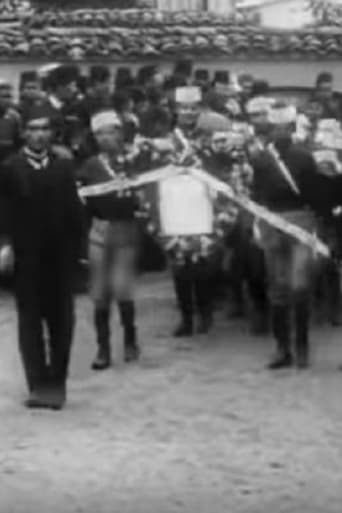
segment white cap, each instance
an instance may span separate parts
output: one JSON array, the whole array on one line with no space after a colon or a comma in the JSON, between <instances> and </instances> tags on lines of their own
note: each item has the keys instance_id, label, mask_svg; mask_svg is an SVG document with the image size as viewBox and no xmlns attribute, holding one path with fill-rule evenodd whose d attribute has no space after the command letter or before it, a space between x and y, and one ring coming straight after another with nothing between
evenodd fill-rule
<instances>
[{"instance_id":1,"label":"white cap","mask_svg":"<svg viewBox=\"0 0 342 513\"><path fill-rule=\"evenodd\" d=\"M175 99L176 103L185 104L192 104L201 102L202 98L202 93L200 88L198 87L194 87L191 86L187 87L182 87L176 88L175 95Z\"/></svg>"},{"instance_id":2,"label":"white cap","mask_svg":"<svg viewBox=\"0 0 342 513\"><path fill-rule=\"evenodd\" d=\"M273 106L268 113L268 121L272 124L277 125L281 125L290 124L296 122L297 116L297 110L295 106L289 105L291 106L279 107Z\"/></svg>"},{"instance_id":3,"label":"white cap","mask_svg":"<svg viewBox=\"0 0 342 513\"><path fill-rule=\"evenodd\" d=\"M275 103L276 101L274 98L259 96L253 98L247 102L246 109L248 114L255 114L268 113L271 108Z\"/></svg>"},{"instance_id":4,"label":"white cap","mask_svg":"<svg viewBox=\"0 0 342 513\"><path fill-rule=\"evenodd\" d=\"M336 149L340 150L342 147L342 131L341 124L337 120L333 119L325 119L320 121L319 122L317 131L315 137L315 142L326 148Z\"/></svg>"},{"instance_id":5,"label":"white cap","mask_svg":"<svg viewBox=\"0 0 342 513\"><path fill-rule=\"evenodd\" d=\"M4 88L11 87L12 87L10 81L4 79L0 79L0 87Z\"/></svg>"},{"instance_id":6,"label":"white cap","mask_svg":"<svg viewBox=\"0 0 342 513\"><path fill-rule=\"evenodd\" d=\"M103 128L110 126L118 127L122 127L122 122L120 118L117 113L113 110L104 111L96 114L91 118L91 129L93 133L94 133Z\"/></svg>"},{"instance_id":7,"label":"white cap","mask_svg":"<svg viewBox=\"0 0 342 513\"><path fill-rule=\"evenodd\" d=\"M339 131L341 130L341 126L339 122L335 119L334 118L330 119L323 119L318 122L317 130L320 131L320 130L325 131Z\"/></svg>"},{"instance_id":8,"label":"white cap","mask_svg":"<svg viewBox=\"0 0 342 513\"><path fill-rule=\"evenodd\" d=\"M233 137L231 131L217 131L213 133L212 137L212 141L214 142L223 141L227 142L231 141L232 137Z\"/></svg>"}]
</instances>

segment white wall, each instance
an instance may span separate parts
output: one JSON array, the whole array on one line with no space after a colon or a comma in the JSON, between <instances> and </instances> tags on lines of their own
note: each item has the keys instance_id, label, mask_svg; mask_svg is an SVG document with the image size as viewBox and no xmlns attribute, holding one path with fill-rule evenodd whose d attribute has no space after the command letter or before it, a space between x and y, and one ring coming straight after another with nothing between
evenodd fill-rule
<instances>
[{"instance_id":1,"label":"white wall","mask_svg":"<svg viewBox=\"0 0 342 513\"><path fill-rule=\"evenodd\" d=\"M159 10L170 11L193 10L203 10L204 0L157 0L157 7Z\"/></svg>"},{"instance_id":2,"label":"white wall","mask_svg":"<svg viewBox=\"0 0 342 513\"><path fill-rule=\"evenodd\" d=\"M222 13L229 13L233 12L234 7L234 3L233 0L208 0L208 10L213 12Z\"/></svg>"},{"instance_id":3,"label":"white wall","mask_svg":"<svg viewBox=\"0 0 342 513\"><path fill-rule=\"evenodd\" d=\"M314 21L313 17L310 11L306 9L306 0L285 0L282 2L278 2L260 7L261 19L262 25L269 27L288 29L300 28Z\"/></svg>"}]
</instances>

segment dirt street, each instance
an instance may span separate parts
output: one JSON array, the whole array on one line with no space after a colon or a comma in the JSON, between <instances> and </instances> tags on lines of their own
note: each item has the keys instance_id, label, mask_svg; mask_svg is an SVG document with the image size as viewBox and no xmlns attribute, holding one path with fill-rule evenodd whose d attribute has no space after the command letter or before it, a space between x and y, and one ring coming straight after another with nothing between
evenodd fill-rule
<instances>
[{"instance_id":1,"label":"dirt street","mask_svg":"<svg viewBox=\"0 0 342 513\"><path fill-rule=\"evenodd\" d=\"M140 364L128 368L120 365L103 374L94 374L89 367L95 351L91 321L91 308L87 298L79 298L77 334L73 353L68 407L62 412L29 412L21 406L25 391L23 377L17 351L15 314L12 301L4 293L0 298L0 324L1 334L0 357L0 513L342 513L342 373L336 370L342 359L342 331L323 326L314 330L313 369L300 373L290 369L273 375L263 367L272 351L271 340L251 338L241 322L228 322L220 312L211 337L195 337L190 345L180 350L169 334L176 318L170 283L165 277L155 276L144 280L140 291L139 312L143 358ZM119 325L114 318L113 329L118 340Z\"/></svg>"}]
</instances>

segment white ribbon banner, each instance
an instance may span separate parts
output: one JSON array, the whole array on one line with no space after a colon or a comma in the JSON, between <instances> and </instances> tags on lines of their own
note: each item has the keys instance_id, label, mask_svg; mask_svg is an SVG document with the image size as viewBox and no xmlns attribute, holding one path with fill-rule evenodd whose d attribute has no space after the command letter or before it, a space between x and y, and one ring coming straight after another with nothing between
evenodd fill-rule
<instances>
[{"instance_id":1,"label":"white ribbon banner","mask_svg":"<svg viewBox=\"0 0 342 513\"><path fill-rule=\"evenodd\" d=\"M243 209L254 215L256 218L264 221L275 228L292 237L312 249L314 253L319 254L325 257L330 257L330 250L328 246L318 239L316 234L308 232L296 225L287 221L280 216L270 211L266 208L245 197L238 196L230 186L200 169L175 166L171 165L160 169L144 173L130 180L124 180L116 179L102 184L82 187L79 190L80 197L84 198L102 195L121 190L125 187L134 188L138 188L148 184L160 181L171 176L182 173L187 173L197 178L208 185L211 189L225 196L230 200Z\"/></svg>"}]
</instances>

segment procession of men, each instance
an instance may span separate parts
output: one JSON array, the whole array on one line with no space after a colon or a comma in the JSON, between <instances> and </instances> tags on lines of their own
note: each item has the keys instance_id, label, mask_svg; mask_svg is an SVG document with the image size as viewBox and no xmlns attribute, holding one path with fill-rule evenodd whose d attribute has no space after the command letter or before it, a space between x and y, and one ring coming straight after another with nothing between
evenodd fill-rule
<instances>
[{"instance_id":1,"label":"procession of men","mask_svg":"<svg viewBox=\"0 0 342 513\"><path fill-rule=\"evenodd\" d=\"M95 358L90 364L94 371L106 371L113 365L111 322L112 306L117 305L122 327L125 363L139 362L141 350L136 312L136 296L142 260L161 257L169 269L179 313L179 324L169 330L179 340L199 334L209 337L215 328L215 311L223 306L231 317L242 318L255 336L273 334L276 353L267 366L270 371L290 367L302 370L310 367L310 325L316 304L326 304L331 325L340 324L340 261L342 186L340 155L342 148L342 105L334 93L333 76L321 72L310 96L299 106L272 97L269 84L246 74L238 76L223 70L210 77L193 72L190 61L180 61L168 76L155 66L145 66L134 76L130 68L119 68L114 79L108 67L96 64L84 75L77 66L57 64L22 73L18 103L14 102L12 85L0 81L0 212L1 234L0 263L2 275L14 273L13 287L18 317L18 340L29 393L25 405L30 408L62 410L66 402L69 363L74 331L75 276L81 263L88 265L87 289L92 300ZM252 307L247 316L245 287ZM146 239L151 245L147 252Z\"/></svg>"}]
</instances>

